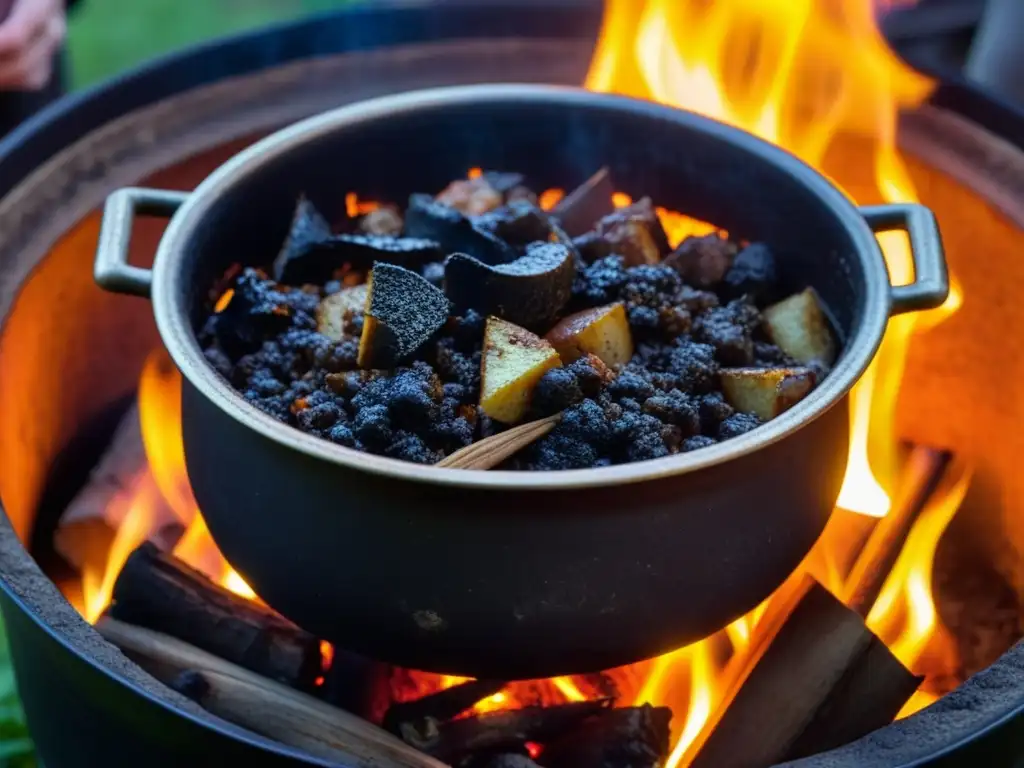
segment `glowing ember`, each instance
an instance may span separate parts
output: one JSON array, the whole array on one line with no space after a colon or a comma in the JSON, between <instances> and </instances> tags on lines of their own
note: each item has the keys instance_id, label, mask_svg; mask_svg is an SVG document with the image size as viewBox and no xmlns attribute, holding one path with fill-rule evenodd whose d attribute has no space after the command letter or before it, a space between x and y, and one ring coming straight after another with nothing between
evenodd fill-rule
<instances>
[{"instance_id":1,"label":"glowing ember","mask_svg":"<svg viewBox=\"0 0 1024 768\"><path fill-rule=\"evenodd\" d=\"M738 126L785 147L841 184L861 173L864 162L825 166L826 157L843 136L856 135L874 149L873 172L877 198L893 202L916 201L914 187L895 147L897 109L918 104L928 93L932 84L898 62L874 26L871 0L736 0L715 3L699 0L609 0L602 33L586 86L685 107ZM476 711L585 700L603 695L605 683L617 689L620 703L667 705L673 709L674 743L666 768L684 764L736 675L772 634L793 579L762 605L712 637L661 657L596 675L514 683L477 705ZM130 494L115 501L128 509L102 572L83 572L84 614L94 621L108 602L113 581L128 553L151 533L153 504L162 496L188 528L173 552L237 594L257 599L242 577L229 567L213 543L189 489L180 432L180 381L162 351L148 360L139 388L142 427L150 468L137 479ZM942 692L935 680L949 675L954 654L937 618L931 595L931 569L937 543L967 490L969 471L954 473L919 519L868 618L869 625L914 672L929 677L901 715L926 705ZM956 283L948 302L936 311L891 319L881 350L852 394L850 457L838 506L864 515L885 516L899 468L893 418L907 350L914 334L937 324L955 311L964 298ZM800 568L837 594L842 594L854 537L825 535ZM401 702L456 685L465 678L406 671L392 682L391 698ZM909 283L914 272L905 235L886 232L879 237L894 283ZM715 225L659 208L658 212L673 245L686 237L714 232ZM345 201L349 216L362 215L378 207L350 192ZM540 206L549 211L565 194L555 188L540 195ZM328 668L334 651L326 642L321 650ZM633 201L619 192L613 202L621 207Z\"/></svg>"}]
</instances>

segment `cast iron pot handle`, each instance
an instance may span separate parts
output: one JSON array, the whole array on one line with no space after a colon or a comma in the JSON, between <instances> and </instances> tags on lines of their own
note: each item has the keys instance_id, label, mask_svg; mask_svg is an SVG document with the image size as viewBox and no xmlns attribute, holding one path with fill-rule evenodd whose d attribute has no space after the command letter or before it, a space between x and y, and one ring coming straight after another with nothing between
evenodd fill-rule
<instances>
[{"instance_id":1,"label":"cast iron pot handle","mask_svg":"<svg viewBox=\"0 0 1024 768\"><path fill-rule=\"evenodd\" d=\"M941 237L936 219L932 211L923 205L913 204L890 204L886 205L860 207L860 212L874 232L904 230L909 238L915 277L911 284L891 287L891 315L939 307L946 299L949 292L949 279Z\"/></svg>"},{"instance_id":2,"label":"cast iron pot handle","mask_svg":"<svg viewBox=\"0 0 1024 768\"><path fill-rule=\"evenodd\" d=\"M108 197L105 204L94 267L94 279L99 286L108 291L144 297L150 297L152 274L150 270L130 265L128 260L133 222L136 216L170 218L187 199L188 193L176 191L139 188L125 188L115 192Z\"/></svg>"}]
</instances>

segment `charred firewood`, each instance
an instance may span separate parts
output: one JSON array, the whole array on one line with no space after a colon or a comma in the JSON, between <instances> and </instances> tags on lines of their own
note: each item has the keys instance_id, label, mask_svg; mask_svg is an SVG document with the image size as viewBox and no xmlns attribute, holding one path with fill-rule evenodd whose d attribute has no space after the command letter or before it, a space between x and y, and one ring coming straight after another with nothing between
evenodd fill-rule
<instances>
[{"instance_id":1,"label":"charred firewood","mask_svg":"<svg viewBox=\"0 0 1024 768\"><path fill-rule=\"evenodd\" d=\"M429 717L420 728L403 727L400 735L405 742L428 754L448 763L454 763L466 755L484 752L507 752L522 749L527 742L547 743L560 738L577 728L585 721L607 710L611 704L610 698L546 707L535 706L459 719L440 724Z\"/></svg>"},{"instance_id":2,"label":"charred firewood","mask_svg":"<svg viewBox=\"0 0 1024 768\"><path fill-rule=\"evenodd\" d=\"M312 690L323 668L319 640L259 603L243 598L213 583L207 577L149 543L143 543L126 561L114 585L110 615L122 621L171 635L238 665L301 690Z\"/></svg>"},{"instance_id":3,"label":"charred firewood","mask_svg":"<svg viewBox=\"0 0 1024 768\"><path fill-rule=\"evenodd\" d=\"M540 759L546 768L654 768L664 762L669 750L670 722L672 715L670 708L644 705L639 707L615 708L587 720L558 740L547 743Z\"/></svg>"},{"instance_id":4,"label":"charred firewood","mask_svg":"<svg viewBox=\"0 0 1024 768\"><path fill-rule=\"evenodd\" d=\"M54 536L54 548L66 561L80 571L91 569L102 571L115 536L129 510L129 505L114 503L115 499L126 498L136 491L136 485L146 470L147 462L142 436L137 402L133 403L121 419L104 454L91 473L88 480L62 514ZM151 506L154 522L150 539L162 549L171 549L184 530L173 510L159 494L153 494Z\"/></svg>"},{"instance_id":5,"label":"charred firewood","mask_svg":"<svg viewBox=\"0 0 1024 768\"><path fill-rule=\"evenodd\" d=\"M388 690L386 685L392 670L390 665L342 649L332 648L330 657L329 666L324 675L324 681L317 691L319 698L330 704L374 722L379 722L380 714L387 705Z\"/></svg>"},{"instance_id":6,"label":"charred firewood","mask_svg":"<svg viewBox=\"0 0 1024 768\"><path fill-rule=\"evenodd\" d=\"M306 694L279 684L168 635L103 617L96 625L96 631L159 680L181 691L211 713L257 733L336 764L360 768L447 768L443 764L416 750L364 719L330 706Z\"/></svg>"},{"instance_id":7,"label":"charred firewood","mask_svg":"<svg viewBox=\"0 0 1024 768\"><path fill-rule=\"evenodd\" d=\"M480 701L500 691L507 685L507 681L491 680L472 680L413 700L392 704L385 714L382 725L387 730L400 735L404 726L411 726L416 729L424 727L428 718L440 723L450 720L473 706Z\"/></svg>"}]
</instances>

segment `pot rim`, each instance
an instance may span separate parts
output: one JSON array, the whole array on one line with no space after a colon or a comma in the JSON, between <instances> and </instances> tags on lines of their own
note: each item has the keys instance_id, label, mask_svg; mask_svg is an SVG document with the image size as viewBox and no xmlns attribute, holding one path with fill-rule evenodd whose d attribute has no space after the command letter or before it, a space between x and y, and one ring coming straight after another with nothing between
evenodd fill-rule
<instances>
[{"instance_id":1,"label":"pot rim","mask_svg":"<svg viewBox=\"0 0 1024 768\"><path fill-rule=\"evenodd\" d=\"M741 458L786 438L837 404L850 390L869 365L882 340L891 307L891 288L883 255L873 233L856 206L818 172L788 152L739 129L688 111L636 99L562 86L523 84L487 84L426 89L378 98L335 109L292 124L247 147L215 170L189 195L168 224L154 258L151 293L158 330L171 357L188 382L233 419L278 444L319 460L391 478L450 487L521 491L566 490L642 482L690 473ZM698 451L608 467L551 471L472 471L434 467L366 453L338 445L279 422L247 402L207 363L183 306L174 298L185 294L179 254L212 205L226 190L244 182L266 161L334 130L384 119L391 115L465 104L506 103L510 101L584 106L598 104L706 132L713 131L741 152L790 174L814 195L846 230L864 270L865 289L860 327L847 340L840 357L828 376L808 397L778 417L752 431Z\"/></svg>"}]
</instances>

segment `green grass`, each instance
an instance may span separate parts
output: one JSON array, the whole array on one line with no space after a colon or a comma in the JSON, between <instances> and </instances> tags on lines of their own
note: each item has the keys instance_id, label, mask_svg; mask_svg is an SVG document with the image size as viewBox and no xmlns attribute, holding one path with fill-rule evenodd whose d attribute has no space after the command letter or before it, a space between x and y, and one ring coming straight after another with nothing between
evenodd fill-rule
<instances>
[{"instance_id":1,"label":"green grass","mask_svg":"<svg viewBox=\"0 0 1024 768\"><path fill-rule=\"evenodd\" d=\"M68 44L74 88L91 84L160 54L217 36L249 29L273 22L344 5L347 0L84 0L69 21Z\"/></svg>"},{"instance_id":2,"label":"green grass","mask_svg":"<svg viewBox=\"0 0 1024 768\"><path fill-rule=\"evenodd\" d=\"M69 20L68 44L72 88L78 88L92 84L158 55L218 36L337 7L351 0L82 0L81 5ZM0 622L0 768L35 768L36 761L17 694L4 631Z\"/></svg>"}]
</instances>

